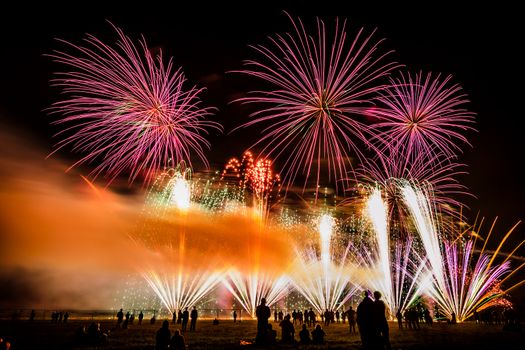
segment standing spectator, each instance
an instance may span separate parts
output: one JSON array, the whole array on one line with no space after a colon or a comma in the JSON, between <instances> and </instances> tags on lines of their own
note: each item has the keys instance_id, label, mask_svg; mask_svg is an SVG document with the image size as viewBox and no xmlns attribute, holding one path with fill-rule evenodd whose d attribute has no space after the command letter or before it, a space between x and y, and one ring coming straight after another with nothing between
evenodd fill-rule
<instances>
[{"instance_id":1,"label":"standing spectator","mask_svg":"<svg viewBox=\"0 0 525 350\"><path fill-rule=\"evenodd\" d=\"M397 321L398 323L398 327L399 329L403 329L402 323L403 319L402 312L401 314L401 309L398 309L397 313L396 314Z\"/></svg>"},{"instance_id":2,"label":"standing spectator","mask_svg":"<svg viewBox=\"0 0 525 350\"><path fill-rule=\"evenodd\" d=\"M315 325L316 321L316 315L312 308L310 308L309 315L309 322L310 322L309 326L311 326Z\"/></svg>"},{"instance_id":3,"label":"standing spectator","mask_svg":"<svg viewBox=\"0 0 525 350\"><path fill-rule=\"evenodd\" d=\"M117 313L117 327L120 328L123 321L124 315L122 307Z\"/></svg>"},{"instance_id":4,"label":"standing spectator","mask_svg":"<svg viewBox=\"0 0 525 350\"><path fill-rule=\"evenodd\" d=\"M236 323L237 317L237 313L235 309L233 312L233 322Z\"/></svg>"},{"instance_id":5,"label":"standing spectator","mask_svg":"<svg viewBox=\"0 0 525 350\"><path fill-rule=\"evenodd\" d=\"M195 331L196 329L196 324L198 316L198 311L197 311L195 306L194 306L191 312L190 319L191 317L190 330L191 331Z\"/></svg>"},{"instance_id":6,"label":"standing spectator","mask_svg":"<svg viewBox=\"0 0 525 350\"><path fill-rule=\"evenodd\" d=\"M187 329L187 325L189 320L189 312L187 307L186 307L182 315L182 330L183 334Z\"/></svg>"},{"instance_id":7,"label":"standing spectator","mask_svg":"<svg viewBox=\"0 0 525 350\"><path fill-rule=\"evenodd\" d=\"M36 314L34 309L33 309L30 314L30 316L29 321L32 322L34 321Z\"/></svg>"},{"instance_id":8,"label":"standing spectator","mask_svg":"<svg viewBox=\"0 0 525 350\"><path fill-rule=\"evenodd\" d=\"M371 349L373 345L372 344L375 337L373 317L374 303L370 297L369 298L370 292L366 289L363 294L363 299L357 308L357 319L356 319L360 334L362 343L364 349Z\"/></svg>"},{"instance_id":9,"label":"standing spectator","mask_svg":"<svg viewBox=\"0 0 525 350\"><path fill-rule=\"evenodd\" d=\"M347 315L349 325L350 333L355 334L357 333L356 328L356 311L350 306L346 313Z\"/></svg>"},{"instance_id":10,"label":"standing spectator","mask_svg":"<svg viewBox=\"0 0 525 350\"><path fill-rule=\"evenodd\" d=\"M376 330L378 333L378 338L379 348L384 349L390 350L391 346L389 338L389 328L388 323L386 317L386 307L384 303L381 299L381 293L378 291L374 291L374 314L373 316Z\"/></svg>"},{"instance_id":11,"label":"standing spectator","mask_svg":"<svg viewBox=\"0 0 525 350\"><path fill-rule=\"evenodd\" d=\"M141 310L138 316L138 324L141 325L142 323L143 318L144 316L142 311Z\"/></svg>"},{"instance_id":12,"label":"standing spectator","mask_svg":"<svg viewBox=\"0 0 525 350\"><path fill-rule=\"evenodd\" d=\"M266 298L261 298L261 304L257 306L256 310L257 324L257 329L256 340L255 340L257 344L264 344L267 338L268 324L268 320L271 316L271 312L270 308L266 304Z\"/></svg>"}]
</instances>

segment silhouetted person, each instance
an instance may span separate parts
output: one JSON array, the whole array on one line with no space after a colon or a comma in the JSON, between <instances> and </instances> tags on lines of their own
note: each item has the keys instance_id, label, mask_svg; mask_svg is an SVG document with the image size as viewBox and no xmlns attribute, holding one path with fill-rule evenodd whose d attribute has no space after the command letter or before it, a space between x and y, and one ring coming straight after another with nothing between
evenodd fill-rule
<instances>
[{"instance_id":1,"label":"silhouetted person","mask_svg":"<svg viewBox=\"0 0 525 350\"><path fill-rule=\"evenodd\" d=\"M403 329L402 322L403 324L403 317L401 312L401 308L400 310L399 308L396 314L396 318L398 323L398 327L399 329Z\"/></svg>"},{"instance_id":2,"label":"silhouetted person","mask_svg":"<svg viewBox=\"0 0 525 350\"><path fill-rule=\"evenodd\" d=\"M233 312L233 322L236 323L237 318L237 314L235 309Z\"/></svg>"},{"instance_id":3,"label":"silhouetted person","mask_svg":"<svg viewBox=\"0 0 525 350\"><path fill-rule=\"evenodd\" d=\"M177 350L184 350L185 348L185 341L184 337L180 332L178 329L174 331L174 335L171 339L169 349L172 350L172 349Z\"/></svg>"},{"instance_id":4,"label":"silhouetted person","mask_svg":"<svg viewBox=\"0 0 525 350\"><path fill-rule=\"evenodd\" d=\"M198 311L197 311L195 306L194 306L191 312L190 319L191 317L190 330L191 331L195 331L196 329L196 324L198 316Z\"/></svg>"},{"instance_id":5,"label":"silhouetted person","mask_svg":"<svg viewBox=\"0 0 525 350\"><path fill-rule=\"evenodd\" d=\"M353 334L357 333L355 326L356 324L356 311L350 306L346 313L347 315L349 325L350 333L354 333Z\"/></svg>"},{"instance_id":6,"label":"silhouetted person","mask_svg":"<svg viewBox=\"0 0 525 350\"><path fill-rule=\"evenodd\" d=\"M341 313L342 322L343 324L346 323L347 312L343 309Z\"/></svg>"},{"instance_id":7,"label":"silhouetted person","mask_svg":"<svg viewBox=\"0 0 525 350\"><path fill-rule=\"evenodd\" d=\"M150 320L150 324L152 325L156 323L156 317L154 314Z\"/></svg>"},{"instance_id":8,"label":"silhouetted person","mask_svg":"<svg viewBox=\"0 0 525 350\"><path fill-rule=\"evenodd\" d=\"M70 315L68 311L67 310L64 314L63 318L63 322L66 323L67 323L68 320Z\"/></svg>"},{"instance_id":9,"label":"silhouetted person","mask_svg":"<svg viewBox=\"0 0 525 350\"><path fill-rule=\"evenodd\" d=\"M276 330L274 330L271 324L268 324L266 336L266 344L269 345L275 345L277 341L276 340L277 334Z\"/></svg>"},{"instance_id":10,"label":"silhouetted person","mask_svg":"<svg viewBox=\"0 0 525 350\"><path fill-rule=\"evenodd\" d=\"M88 344L91 345L97 345L106 343L108 335L108 334L101 331L100 327L100 323L98 323L92 322L88 328L87 330L86 339Z\"/></svg>"},{"instance_id":11,"label":"silhouetted person","mask_svg":"<svg viewBox=\"0 0 525 350\"><path fill-rule=\"evenodd\" d=\"M141 325L142 323L143 318L144 316L142 311L141 310L138 316L138 324Z\"/></svg>"},{"instance_id":12,"label":"silhouetted person","mask_svg":"<svg viewBox=\"0 0 525 350\"><path fill-rule=\"evenodd\" d=\"M455 312L452 312L451 316L451 320L450 322L451 324L455 324L457 323L456 316Z\"/></svg>"},{"instance_id":13,"label":"silhouetted person","mask_svg":"<svg viewBox=\"0 0 525 350\"><path fill-rule=\"evenodd\" d=\"M316 319L316 315L312 308L311 308L309 312L309 326L311 326L315 325Z\"/></svg>"},{"instance_id":14,"label":"silhouetted person","mask_svg":"<svg viewBox=\"0 0 525 350\"><path fill-rule=\"evenodd\" d=\"M286 343L290 344L294 342L294 336L295 330L293 324L290 320L290 316L289 314L284 317L284 320L280 322L279 326L281 327L282 331L281 342Z\"/></svg>"},{"instance_id":15,"label":"silhouetted person","mask_svg":"<svg viewBox=\"0 0 525 350\"><path fill-rule=\"evenodd\" d=\"M324 344L324 340L325 332L324 332L319 324L317 324L315 328L312 332L312 344L317 344L315 345Z\"/></svg>"},{"instance_id":16,"label":"silhouetted person","mask_svg":"<svg viewBox=\"0 0 525 350\"><path fill-rule=\"evenodd\" d=\"M388 323L386 317L386 307L384 303L381 299L381 293L378 291L374 291L374 320L376 330L380 333L378 338L379 344L378 348L390 350L391 346L389 338L389 328Z\"/></svg>"},{"instance_id":17,"label":"silhouetted person","mask_svg":"<svg viewBox=\"0 0 525 350\"><path fill-rule=\"evenodd\" d=\"M124 315L122 307L117 314L117 324L118 328L120 328L123 321Z\"/></svg>"},{"instance_id":18,"label":"silhouetted person","mask_svg":"<svg viewBox=\"0 0 525 350\"><path fill-rule=\"evenodd\" d=\"M29 321L32 322L34 321L36 315L35 310L32 310L30 314L30 316Z\"/></svg>"},{"instance_id":19,"label":"silhouetted person","mask_svg":"<svg viewBox=\"0 0 525 350\"><path fill-rule=\"evenodd\" d=\"M182 324L183 313L182 310L180 310L178 311L177 324Z\"/></svg>"},{"instance_id":20,"label":"silhouetted person","mask_svg":"<svg viewBox=\"0 0 525 350\"><path fill-rule=\"evenodd\" d=\"M176 324L177 320L177 313L178 312L174 311L172 317L172 323L175 324Z\"/></svg>"},{"instance_id":21,"label":"silhouetted person","mask_svg":"<svg viewBox=\"0 0 525 350\"><path fill-rule=\"evenodd\" d=\"M168 320L164 320L161 327L156 333L156 337L155 350L166 350L170 344L171 337L171 333L169 329L169 324Z\"/></svg>"},{"instance_id":22,"label":"silhouetted person","mask_svg":"<svg viewBox=\"0 0 525 350\"><path fill-rule=\"evenodd\" d=\"M339 323L340 323L340 313L338 309L335 313L336 322Z\"/></svg>"},{"instance_id":23,"label":"silhouetted person","mask_svg":"<svg viewBox=\"0 0 525 350\"><path fill-rule=\"evenodd\" d=\"M425 322L428 326L432 326L433 325L433 321L429 311L428 309L425 309L423 313Z\"/></svg>"},{"instance_id":24,"label":"silhouetted person","mask_svg":"<svg viewBox=\"0 0 525 350\"><path fill-rule=\"evenodd\" d=\"M62 323L63 319L63 312L61 311L59 312L58 323Z\"/></svg>"},{"instance_id":25,"label":"silhouetted person","mask_svg":"<svg viewBox=\"0 0 525 350\"><path fill-rule=\"evenodd\" d=\"M131 315L129 321L130 325L134 325L133 324L135 317L134 313L132 314Z\"/></svg>"},{"instance_id":26,"label":"silhouetted person","mask_svg":"<svg viewBox=\"0 0 525 350\"><path fill-rule=\"evenodd\" d=\"M261 298L261 304L257 306L256 311L257 322L257 326L256 343L262 344L266 341L267 337L268 323L268 319L270 318L271 314L270 308L266 304L266 298Z\"/></svg>"},{"instance_id":27,"label":"silhouetted person","mask_svg":"<svg viewBox=\"0 0 525 350\"><path fill-rule=\"evenodd\" d=\"M311 342L310 333L307 328L307 325L304 323L303 322L302 329L299 333L300 343L303 344L310 344Z\"/></svg>"},{"instance_id":28,"label":"silhouetted person","mask_svg":"<svg viewBox=\"0 0 525 350\"><path fill-rule=\"evenodd\" d=\"M187 330L187 326L189 319L189 312L187 307L186 307L182 315L182 332L185 332Z\"/></svg>"},{"instance_id":29,"label":"silhouetted person","mask_svg":"<svg viewBox=\"0 0 525 350\"><path fill-rule=\"evenodd\" d=\"M364 349L369 349L371 348L374 337L375 330L373 318L374 302L369 298L370 293L367 289L363 294L364 298L358 306L356 315L357 315L356 321L358 326L361 339L362 343Z\"/></svg>"}]
</instances>

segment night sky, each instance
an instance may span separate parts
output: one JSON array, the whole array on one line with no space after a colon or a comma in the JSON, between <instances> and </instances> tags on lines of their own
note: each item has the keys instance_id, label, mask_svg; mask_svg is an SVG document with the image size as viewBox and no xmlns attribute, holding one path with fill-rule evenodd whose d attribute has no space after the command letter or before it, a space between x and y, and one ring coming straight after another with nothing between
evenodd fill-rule
<instances>
[{"instance_id":1,"label":"night sky","mask_svg":"<svg viewBox=\"0 0 525 350\"><path fill-rule=\"evenodd\" d=\"M48 125L51 119L43 110L59 99L59 89L49 86L52 72L61 69L44 55L62 47L54 38L61 38L78 44L87 32L109 43L115 42L116 35L106 20L122 28L126 34L137 40L142 33L150 46L162 49L166 56L173 56L176 64L182 66L190 82L207 87L202 97L206 104L220 109L214 118L226 127L223 135L213 134L210 138L212 149L207 155L213 167L219 168L230 156L238 155L253 143L257 135L257 127L228 135L231 129L244 121L252 109L229 102L257 84L257 80L225 73L240 68L243 60L256 57L249 44L268 44L266 36L293 30L283 10L302 18L309 28L315 28L315 16L322 17L330 26L336 16L348 19L351 32L362 26L369 29L378 28L378 37L387 38L383 49L396 51L393 57L414 73L420 70L452 74L455 82L461 84L471 101L469 108L478 114L476 127L480 132L468 134L474 148L467 148L460 160L468 165L470 174L460 180L478 197L463 199L471 208L471 218L478 211L489 219L500 215L502 232L524 216L522 163L524 147L521 124L523 92L523 57L520 52L523 40L518 9L497 4L457 9L455 5L436 2L436 7L424 9L407 6L384 6L371 1L369 5L355 5L348 1L344 5L323 1L315 6L273 5L263 2L240 6L209 7L203 4L178 6L175 1L168 7L152 1L139 5L108 6L90 2L79 4L71 2L68 8L51 5L32 7L23 5L10 11L2 11L0 22L1 48L0 62L1 72L0 114L3 126L23 130L25 136L44 149L52 150L54 129ZM78 155L71 155L64 151L58 155L63 158L77 159Z\"/></svg>"}]
</instances>

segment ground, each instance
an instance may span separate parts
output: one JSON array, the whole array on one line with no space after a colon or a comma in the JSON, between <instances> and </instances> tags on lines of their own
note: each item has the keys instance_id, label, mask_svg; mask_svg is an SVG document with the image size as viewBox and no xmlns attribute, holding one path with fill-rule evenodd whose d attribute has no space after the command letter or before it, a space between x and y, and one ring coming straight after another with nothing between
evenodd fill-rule
<instances>
[{"instance_id":1,"label":"ground","mask_svg":"<svg viewBox=\"0 0 525 350\"><path fill-rule=\"evenodd\" d=\"M502 326L479 325L469 322L460 324L454 325L435 323L432 327L422 326L420 330L398 330L396 323L390 323L392 349L525 349L525 331L504 331ZM48 321L36 321L32 323L21 320L16 322L0 320L0 336L12 340L12 350L25 349L81 349L74 342L75 331L83 324L88 325L91 320L71 320L66 324L53 324ZM253 320L234 324L231 320L221 320L219 325L212 325L212 320L199 320L196 332L187 332L185 336L188 349L251 349L255 347L252 343L255 336L256 324ZM110 331L108 343L99 349L154 349L154 334L161 324L160 320L155 324L132 325L127 329L117 329L114 320L96 320L101 323L101 329ZM301 349L359 349L361 344L359 336L349 334L348 324L334 324L324 328L326 332L326 344L322 346L297 346ZM280 337L280 327L272 322L274 329L278 329L278 341ZM278 346L272 348L296 348L293 346ZM301 328L296 324L296 339ZM176 327L170 323L172 334Z\"/></svg>"}]
</instances>

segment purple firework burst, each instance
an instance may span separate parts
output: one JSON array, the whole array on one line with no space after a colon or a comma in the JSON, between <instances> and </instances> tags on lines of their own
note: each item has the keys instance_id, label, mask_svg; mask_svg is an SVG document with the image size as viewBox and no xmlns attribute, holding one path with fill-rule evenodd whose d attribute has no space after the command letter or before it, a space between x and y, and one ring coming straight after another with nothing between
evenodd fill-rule
<instances>
[{"instance_id":1,"label":"purple firework burst","mask_svg":"<svg viewBox=\"0 0 525 350\"><path fill-rule=\"evenodd\" d=\"M66 146L71 146L74 151L81 152L86 155L70 167L95 161L100 161L90 174L95 178L104 172L110 183L121 173L129 173L129 181L133 182L139 174L151 175L169 163L176 164L183 160L191 162L190 156L193 152L207 165L202 146L210 146L202 135L209 128L221 129L220 124L204 119L213 109L202 107L198 96L203 89L195 87L185 88L186 79L181 68L175 69L171 58L165 65L161 53L154 58L143 38L138 48L119 28L114 27L120 37L115 49L89 34L85 40L86 46L79 46L60 40L76 51L74 55L57 50L51 56L54 61L68 66L71 70L56 73L56 78L52 80L53 85L61 87L66 99L52 104L51 113L61 114L61 119L56 120L53 124L71 124L56 135L62 136L53 153Z\"/></svg>"},{"instance_id":2,"label":"purple firework burst","mask_svg":"<svg viewBox=\"0 0 525 350\"><path fill-rule=\"evenodd\" d=\"M475 120L475 114L462 107L469 101L458 84L450 85L451 75L442 80L438 74L435 78L429 73L425 78L421 72L413 77L409 74L401 74L400 78L391 78L391 87L381 91L379 101L382 107L369 110L379 120L372 127L377 133L375 139L379 149L383 152L387 149L392 153L404 154L406 163L414 161L423 153L429 158L436 154L441 154L449 158L454 158L461 149L457 142L469 144L463 132L475 129L471 126Z\"/></svg>"},{"instance_id":3,"label":"purple firework burst","mask_svg":"<svg viewBox=\"0 0 525 350\"><path fill-rule=\"evenodd\" d=\"M399 65L393 62L386 62L385 58L390 52L378 53L381 40L373 39L374 31L367 35L362 28L352 40L347 40L346 21L336 20L333 38L329 38L323 21L317 19L317 34L315 38L309 35L300 19L296 22L289 16L295 30L294 34L276 35L268 47L260 45L252 47L262 56L260 61L250 60L245 62L247 69L239 72L253 76L267 82L273 87L266 90L252 91L250 95L239 100L245 103L257 103L263 107L250 116L254 118L240 127L246 127L265 122L270 125L262 130L263 135L255 145L264 145L262 152L277 159L285 153L283 184L288 188L294 181L299 173L305 175L304 189L311 175L315 176L318 186L322 172L327 172L328 178L342 182L344 189L348 187L347 173L351 169L350 156L363 157L356 144L367 143L367 126L358 118L366 113L372 95L383 88L377 81Z\"/></svg>"}]
</instances>

